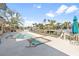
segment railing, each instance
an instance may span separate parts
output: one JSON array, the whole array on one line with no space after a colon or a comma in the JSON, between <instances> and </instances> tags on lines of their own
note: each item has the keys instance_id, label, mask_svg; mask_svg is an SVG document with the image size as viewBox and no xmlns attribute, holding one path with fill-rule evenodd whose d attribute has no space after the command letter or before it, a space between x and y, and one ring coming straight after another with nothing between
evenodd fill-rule
<instances>
[{"instance_id":1,"label":"railing","mask_svg":"<svg viewBox=\"0 0 79 59\"><path fill-rule=\"evenodd\" d=\"M70 43L74 45L79 45L79 35L78 34L74 34L66 33L63 32L60 37L61 38L67 40L69 40Z\"/></svg>"},{"instance_id":2,"label":"railing","mask_svg":"<svg viewBox=\"0 0 79 59\"><path fill-rule=\"evenodd\" d=\"M79 35L78 34L74 34L68 33L63 32L60 37L61 38L66 39L79 41Z\"/></svg>"},{"instance_id":3,"label":"railing","mask_svg":"<svg viewBox=\"0 0 79 59\"><path fill-rule=\"evenodd\" d=\"M58 30L44 30L44 32L41 32L45 35L47 35L52 36L57 38L57 37L62 39L67 40L71 43L77 45L79 45L79 35L77 34L73 34L69 32L65 32L61 30L62 31ZM34 31L36 30L32 31L33 32L35 32L40 34L42 33L38 30Z\"/></svg>"}]
</instances>

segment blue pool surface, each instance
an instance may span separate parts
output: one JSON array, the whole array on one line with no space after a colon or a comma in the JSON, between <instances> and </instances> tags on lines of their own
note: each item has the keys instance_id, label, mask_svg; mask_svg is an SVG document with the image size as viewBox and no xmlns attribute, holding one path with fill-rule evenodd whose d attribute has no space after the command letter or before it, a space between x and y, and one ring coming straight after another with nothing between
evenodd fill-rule
<instances>
[{"instance_id":1,"label":"blue pool surface","mask_svg":"<svg viewBox=\"0 0 79 59\"><path fill-rule=\"evenodd\" d=\"M28 39L34 37L30 34L19 34L15 36L17 37L15 38L20 39L26 39L27 38Z\"/></svg>"},{"instance_id":2,"label":"blue pool surface","mask_svg":"<svg viewBox=\"0 0 79 59\"><path fill-rule=\"evenodd\" d=\"M16 34L16 39L27 39L31 40L31 44L33 45L37 45L36 46L46 42L49 40L46 40L40 37L38 38L31 38L34 36L30 34L18 34L17 36ZM39 39L44 40L44 42L38 41L41 40ZM40 40L37 40L38 39Z\"/></svg>"}]
</instances>

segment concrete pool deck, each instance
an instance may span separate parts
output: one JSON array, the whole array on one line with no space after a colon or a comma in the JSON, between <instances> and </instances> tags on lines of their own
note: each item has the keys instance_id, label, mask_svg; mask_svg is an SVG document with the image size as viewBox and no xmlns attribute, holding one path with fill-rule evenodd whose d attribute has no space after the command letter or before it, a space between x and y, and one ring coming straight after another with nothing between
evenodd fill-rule
<instances>
[{"instance_id":1,"label":"concrete pool deck","mask_svg":"<svg viewBox=\"0 0 79 59\"><path fill-rule=\"evenodd\" d=\"M27 33L31 34L36 37L43 37L48 39L51 40L51 41L44 44L38 46L34 48L28 48L24 46L28 45L27 40L17 41L14 39L7 39L7 41L4 37L8 34L9 36L10 33L5 34L3 38L4 38L2 41L1 45L0 43L0 56L69 56L67 55L74 56L79 56L79 52L78 49L79 51L79 46L76 46L69 43L69 41L60 39L61 38L56 38L48 36L45 36L38 34L27 31L25 31L21 33ZM15 32L14 34L16 34Z\"/></svg>"},{"instance_id":2,"label":"concrete pool deck","mask_svg":"<svg viewBox=\"0 0 79 59\"><path fill-rule=\"evenodd\" d=\"M55 48L60 51L63 51L61 52L68 54L66 55L75 56L79 56L79 44L78 46L73 44L71 44L69 40L64 40L59 38L49 37L51 36L46 36L34 33L30 32L27 33L29 33L38 37L38 36L46 38L51 40L51 42L45 43L47 45L51 47Z\"/></svg>"},{"instance_id":3,"label":"concrete pool deck","mask_svg":"<svg viewBox=\"0 0 79 59\"><path fill-rule=\"evenodd\" d=\"M13 35L17 34L15 33L6 33L2 36L1 40L2 38L2 43L0 45L0 56L66 56L68 55L60 51L55 48L51 47L46 44L42 44L36 47L28 48L25 46L29 44L28 43L27 40L17 41L14 39L8 38L10 39L5 39L5 37L12 34ZM22 33L23 33L23 32L22 31Z\"/></svg>"}]
</instances>

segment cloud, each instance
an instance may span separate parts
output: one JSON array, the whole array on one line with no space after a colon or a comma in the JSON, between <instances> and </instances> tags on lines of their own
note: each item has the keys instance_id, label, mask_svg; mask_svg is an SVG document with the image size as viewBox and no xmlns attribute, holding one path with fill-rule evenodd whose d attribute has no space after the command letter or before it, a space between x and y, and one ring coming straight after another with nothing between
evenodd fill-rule
<instances>
[{"instance_id":1,"label":"cloud","mask_svg":"<svg viewBox=\"0 0 79 59\"><path fill-rule=\"evenodd\" d=\"M74 5L70 7L65 11L66 14L74 12L78 10L78 8Z\"/></svg>"},{"instance_id":2,"label":"cloud","mask_svg":"<svg viewBox=\"0 0 79 59\"><path fill-rule=\"evenodd\" d=\"M32 26L32 23L34 23L34 21L31 21L28 17L24 16L26 17L23 17L23 21L24 27L28 26Z\"/></svg>"},{"instance_id":3,"label":"cloud","mask_svg":"<svg viewBox=\"0 0 79 59\"><path fill-rule=\"evenodd\" d=\"M63 14L67 14L77 11L79 8L77 6L73 5L69 6L71 7L64 5L62 5L57 9L58 10L53 13L52 11L47 12L49 13L44 14L49 17L56 17L54 16L61 15L63 12Z\"/></svg>"},{"instance_id":4,"label":"cloud","mask_svg":"<svg viewBox=\"0 0 79 59\"><path fill-rule=\"evenodd\" d=\"M38 21L31 19L27 17L23 17L23 21L24 27L28 26L32 26L33 23L38 23Z\"/></svg>"},{"instance_id":5,"label":"cloud","mask_svg":"<svg viewBox=\"0 0 79 59\"><path fill-rule=\"evenodd\" d=\"M40 4L38 7L37 5L37 8L41 8Z\"/></svg>"},{"instance_id":6,"label":"cloud","mask_svg":"<svg viewBox=\"0 0 79 59\"><path fill-rule=\"evenodd\" d=\"M35 8L39 8L37 9L43 8L41 7L43 6L39 5L34 4L33 7Z\"/></svg>"},{"instance_id":7,"label":"cloud","mask_svg":"<svg viewBox=\"0 0 79 59\"><path fill-rule=\"evenodd\" d=\"M28 26L32 26L33 22L34 24L35 22L30 20L26 20L24 23L24 27Z\"/></svg>"},{"instance_id":8,"label":"cloud","mask_svg":"<svg viewBox=\"0 0 79 59\"><path fill-rule=\"evenodd\" d=\"M27 17L23 17L24 20L27 20Z\"/></svg>"},{"instance_id":9,"label":"cloud","mask_svg":"<svg viewBox=\"0 0 79 59\"><path fill-rule=\"evenodd\" d=\"M46 13L46 16L50 17L54 17L55 15L55 14L51 12L53 11L48 11L50 12Z\"/></svg>"},{"instance_id":10,"label":"cloud","mask_svg":"<svg viewBox=\"0 0 79 59\"><path fill-rule=\"evenodd\" d=\"M52 11L48 11L50 12L46 13L46 16L50 17L54 17L61 14L65 12L65 11L68 7L65 5L61 5L54 14L53 12L52 14Z\"/></svg>"},{"instance_id":11,"label":"cloud","mask_svg":"<svg viewBox=\"0 0 79 59\"><path fill-rule=\"evenodd\" d=\"M65 5L61 5L56 12L56 14L61 14L65 12L65 11L68 7Z\"/></svg>"}]
</instances>

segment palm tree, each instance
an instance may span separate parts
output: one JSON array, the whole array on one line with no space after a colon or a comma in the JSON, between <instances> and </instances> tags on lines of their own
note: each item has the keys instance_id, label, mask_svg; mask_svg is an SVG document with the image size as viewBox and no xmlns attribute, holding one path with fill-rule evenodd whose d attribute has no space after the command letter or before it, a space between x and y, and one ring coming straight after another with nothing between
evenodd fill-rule
<instances>
[{"instance_id":1,"label":"palm tree","mask_svg":"<svg viewBox=\"0 0 79 59\"><path fill-rule=\"evenodd\" d=\"M17 26L19 29L19 25L23 25L22 20L21 22L22 19L19 13L15 13L15 16L11 18L10 24L13 29L17 29Z\"/></svg>"},{"instance_id":2,"label":"palm tree","mask_svg":"<svg viewBox=\"0 0 79 59\"><path fill-rule=\"evenodd\" d=\"M7 22L9 20L8 16L9 18L10 13L7 11L11 11L10 10L5 3L0 3L0 16L4 17Z\"/></svg>"},{"instance_id":3,"label":"palm tree","mask_svg":"<svg viewBox=\"0 0 79 59\"><path fill-rule=\"evenodd\" d=\"M43 20L44 24L46 24L46 19Z\"/></svg>"},{"instance_id":4,"label":"palm tree","mask_svg":"<svg viewBox=\"0 0 79 59\"><path fill-rule=\"evenodd\" d=\"M38 27L38 24L37 23L33 23L33 27Z\"/></svg>"},{"instance_id":5,"label":"palm tree","mask_svg":"<svg viewBox=\"0 0 79 59\"><path fill-rule=\"evenodd\" d=\"M4 32L5 20L1 15L0 17L0 31L3 33Z\"/></svg>"},{"instance_id":6,"label":"palm tree","mask_svg":"<svg viewBox=\"0 0 79 59\"><path fill-rule=\"evenodd\" d=\"M55 22L57 21L53 20L48 20L49 24L49 27L47 28L51 29L55 29Z\"/></svg>"},{"instance_id":7,"label":"palm tree","mask_svg":"<svg viewBox=\"0 0 79 59\"><path fill-rule=\"evenodd\" d=\"M3 24L4 26L2 26L3 30L2 29L3 33L5 28L4 25L5 27L6 21L3 15L1 14L6 11L7 7L5 3L0 3L0 15L3 19L5 22Z\"/></svg>"},{"instance_id":8,"label":"palm tree","mask_svg":"<svg viewBox=\"0 0 79 59\"><path fill-rule=\"evenodd\" d=\"M9 24L9 28L11 29L11 27L15 27L13 28L20 26L18 25L23 25L21 19L22 19L19 13L13 11L7 7L6 9L6 4L0 4L2 9L0 10L2 10L0 14L1 16L5 18L7 23ZM14 16L15 14L15 18Z\"/></svg>"},{"instance_id":9,"label":"palm tree","mask_svg":"<svg viewBox=\"0 0 79 59\"><path fill-rule=\"evenodd\" d=\"M56 23L56 29L61 29L61 23Z\"/></svg>"},{"instance_id":10,"label":"palm tree","mask_svg":"<svg viewBox=\"0 0 79 59\"><path fill-rule=\"evenodd\" d=\"M71 22L65 22L62 24L62 28L65 29L69 29L71 24Z\"/></svg>"},{"instance_id":11,"label":"palm tree","mask_svg":"<svg viewBox=\"0 0 79 59\"><path fill-rule=\"evenodd\" d=\"M5 3L0 3L0 9L5 10L7 9L7 7Z\"/></svg>"},{"instance_id":12,"label":"palm tree","mask_svg":"<svg viewBox=\"0 0 79 59\"><path fill-rule=\"evenodd\" d=\"M10 24L12 17L13 19L14 12L12 11L8 8L5 10L4 9L2 13L1 11L1 17L2 15L5 19L5 20L9 26L9 29L11 29L11 22Z\"/></svg>"},{"instance_id":13,"label":"palm tree","mask_svg":"<svg viewBox=\"0 0 79 59\"><path fill-rule=\"evenodd\" d=\"M48 23L49 22L52 20L48 19Z\"/></svg>"},{"instance_id":14,"label":"palm tree","mask_svg":"<svg viewBox=\"0 0 79 59\"><path fill-rule=\"evenodd\" d=\"M39 23L41 24L38 24L39 29L43 29L44 28L43 24Z\"/></svg>"}]
</instances>

